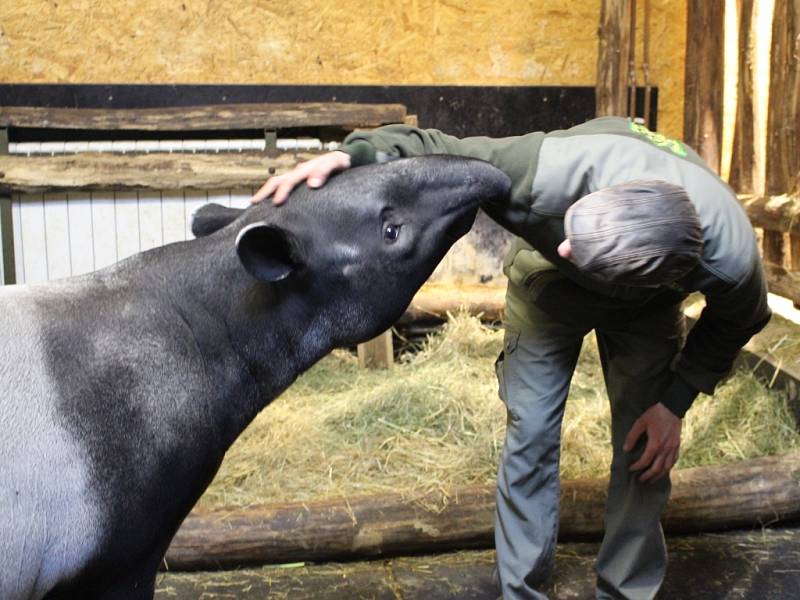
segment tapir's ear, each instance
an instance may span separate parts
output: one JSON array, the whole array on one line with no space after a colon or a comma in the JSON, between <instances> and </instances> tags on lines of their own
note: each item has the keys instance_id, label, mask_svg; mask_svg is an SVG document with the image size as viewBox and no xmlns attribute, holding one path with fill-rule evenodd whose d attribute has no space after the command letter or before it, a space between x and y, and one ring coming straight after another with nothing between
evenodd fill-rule
<instances>
[{"instance_id":1,"label":"tapir's ear","mask_svg":"<svg viewBox=\"0 0 800 600\"><path fill-rule=\"evenodd\" d=\"M195 237L203 237L211 234L231 223L243 213L245 209L239 209L229 208L218 204L210 203L202 206L192 214L191 223L191 230Z\"/></svg>"},{"instance_id":2,"label":"tapir's ear","mask_svg":"<svg viewBox=\"0 0 800 600\"><path fill-rule=\"evenodd\" d=\"M269 282L276 282L285 279L302 266L293 234L281 228L258 222L246 226L239 233L236 242L237 252L240 260L247 271L258 280Z\"/></svg>"}]
</instances>

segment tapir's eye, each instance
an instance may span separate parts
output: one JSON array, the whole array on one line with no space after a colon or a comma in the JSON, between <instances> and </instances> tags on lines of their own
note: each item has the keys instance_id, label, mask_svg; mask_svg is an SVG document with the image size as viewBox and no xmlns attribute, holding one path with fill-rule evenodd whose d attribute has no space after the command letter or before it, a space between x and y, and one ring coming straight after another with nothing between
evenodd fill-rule
<instances>
[{"instance_id":1,"label":"tapir's eye","mask_svg":"<svg viewBox=\"0 0 800 600\"><path fill-rule=\"evenodd\" d=\"M398 239L401 227L401 225L397 224L388 224L384 224L383 233L384 240L388 243L393 243Z\"/></svg>"}]
</instances>

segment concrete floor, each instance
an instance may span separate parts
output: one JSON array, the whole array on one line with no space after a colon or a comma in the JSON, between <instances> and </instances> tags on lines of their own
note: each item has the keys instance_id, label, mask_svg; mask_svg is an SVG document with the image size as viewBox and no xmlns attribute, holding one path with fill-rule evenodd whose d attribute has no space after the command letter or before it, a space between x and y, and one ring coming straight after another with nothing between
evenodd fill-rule
<instances>
[{"instance_id":1,"label":"concrete floor","mask_svg":"<svg viewBox=\"0 0 800 600\"><path fill-rule=\"evenodd\" d=\"M250 600L267 598L294 600L368 599L373 600L495 600L498 596L492 580L494 551L464 551L450 554L319 565L287 565L211 573L165 573L159 575L156 598L160 600L235 599ZM658 597L662 599L723 600L782 600L800 597L800 524L792 527L675 537L668 539L671 561L667 577ZM559 545L556 569L544 591L553 599L593 599L594 579L592 564L598 544Z\"/></svg>"}]
</instances>

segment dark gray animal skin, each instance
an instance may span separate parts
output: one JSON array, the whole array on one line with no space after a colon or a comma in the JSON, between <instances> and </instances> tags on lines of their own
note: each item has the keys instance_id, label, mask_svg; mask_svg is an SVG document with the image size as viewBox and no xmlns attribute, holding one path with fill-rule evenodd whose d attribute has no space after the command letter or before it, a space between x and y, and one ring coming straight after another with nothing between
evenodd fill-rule
<instances>
[{"instance_id":1,"label":"dark gray animal skin","mask_svg":"<svg viewBox=\"0 0 800 600\"><path fill-rule=\"evenodd\" d=\"M301 185L283 207L265 203L241 212L207 205L197 213L193 229L204 237L151 250L96 273L37 286L14 286L0 290L0 596L5 600L49 598L152 598L156 570L175 531L215 474L228 447L253 418L303 371L333 348L365 341L394 323L453 242L470 228L480 202L505 201L511 188L507 176L484 162L451 157L424 157L347 170L316 192Z\"/></svg>"}]
</instances>

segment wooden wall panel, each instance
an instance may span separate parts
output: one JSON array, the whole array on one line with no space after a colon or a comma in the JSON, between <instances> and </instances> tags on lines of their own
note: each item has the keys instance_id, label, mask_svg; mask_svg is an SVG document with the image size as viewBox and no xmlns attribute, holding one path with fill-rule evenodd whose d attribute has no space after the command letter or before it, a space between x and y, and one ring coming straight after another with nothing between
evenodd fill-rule
<instances>
[{"instance_id":1,"label":"wooden wall panel","mask_svg":"<svg viewBox=\"0 0 800 600\"><path fill-rule=\"evenodd\" d=\"M473 85L594 85L597 61L597 29L600 11L600 0L571 0L565 3L518 0L417 0L410 2L343 0L333 2L276 0L212 2L204 0L119 2L115 0L27 0L23 2L0 1L0 19L4 35L0 39L0 81L11 83L169 83ZM662 133L679 138L682 130L686 0L653 0L652 78L666 100L658 106Z\"/></svg>"}]
</instances>

